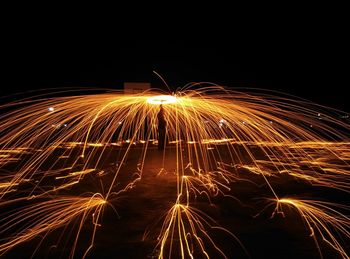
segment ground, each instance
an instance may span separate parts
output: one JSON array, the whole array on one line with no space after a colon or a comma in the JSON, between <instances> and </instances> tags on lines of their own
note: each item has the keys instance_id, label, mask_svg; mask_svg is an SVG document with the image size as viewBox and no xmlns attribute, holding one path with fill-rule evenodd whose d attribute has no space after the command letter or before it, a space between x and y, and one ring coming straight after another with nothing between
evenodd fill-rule
<instances>
[{"instance_id":1,"label":"ground","mask_svg":"<svg viewBox=\"0 0 350 259\"><path fill-rule=\"evenodd\" d=\"M212 226L221 226L234 234L237 240L225 232L215 228L206 229L217 245L230 258L320 258L314 241L300 216L291 209L287 209L284 216L279 214L271 218L274 207L263 210L266 204L266 199L273 198L272 194L262 176L252 172L246 168L235 166L235 161L230 160L225 149L225 145L215 145L213 150L220 150L223 159L231 163L236 178L228 185L230 189L225 191L225 195L219 194L211 198L211 203L205 195L191 196L190 204L212 218L215 222ZM123 193L112 196L104 210L97 232L94 245L87 258L157 258L159 250L155 249L163 221L166 214L176 201L176 147L167 147L164 154L154 146L150 146L146 154L142 177ZM110 146L89 148L98 156L102 154L102 159L96 169L84 175L80 182L71 187L54 192L51 196L62 195L80 195L90 192L106 193L126 150L124 147ZM3 258L26 258L33 254L35 258L65 258L70 253L77 230L77 221L71 223L65 228L60 228L47 235L43 234L14 248L5 254ZM272 176L268 178L277 193L282 197L287 196L308 197L316 195L325 199L332 199L342 203L340 192L321 187L314 186L310 183L283 173L277 177ZM117 193L138 177L143 147L134 145L123 163L113 190ZM71 148L63 147L55 151L42 166L42 171L57 169L71 165L81 152L81 145ZM54 186L58 186L70 179L57 180L57 176L67 175L71 172L82 170L84 159L80 159L71 169L62 171L45 178L40 185L50 190ZM92 230L92 218L88 217L81 232L75 254L75 258L80 258L87 249ZM338 254L333 251L330 246L320 240L324 257L337 258ZM31 183L23 183L18 188L22 194L33 188ZM220 255L209 245L207 252L215 259ZM237 144L237 148L246 159L247 164L252 163L241 146ZM8 211L21 208L21 204L6 207ZM38 172L33 181L40 181L41 177ZM189 155L184 151L184 165ZM176 259L180 255L174 249L173 255ZM97 159L93 158L90 163L92 167ZM13 163L8 170L17 168ZM257 157L265 158L256 151ZM69 157L63 157L69 151ZM38 250L33 252L40 243Z\"/></svg>"}]
</instances>

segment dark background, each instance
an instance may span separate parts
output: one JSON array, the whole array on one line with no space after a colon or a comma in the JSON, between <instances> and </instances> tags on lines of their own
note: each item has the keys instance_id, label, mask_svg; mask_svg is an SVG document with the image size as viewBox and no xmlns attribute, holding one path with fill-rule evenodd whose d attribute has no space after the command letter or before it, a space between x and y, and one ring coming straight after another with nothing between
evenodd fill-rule
<instances>
[{"instance_id":1,"label":"dark background","mask_svg":"<svg viewBox=\"0 0 350 259\"><path fill-rule=\"evenodd\" d=\"M348 112L350 107L347 91L349 83L349 65L348 42L345 31L335 22L329 23L330 17L324 16L324 20L313 20L294 23L300 18L293 16L287 25L278 20L274 20L269 24L261 24L257 21L248 27L241 27L238 31L234 25L213 34L190 34L190 36L155 37L135 32L132 36L123 35L116 30L91 31L78 26L68 26L43 27L45 20L39 21L40 25L23 22L20 26L2 33L1 61L2 65L0 81L2 96L34 89L72 87L86 87L120 89L124 81L143 81L150 82L156 87L163 87L162 82L151 72L154 70L161 74L173 90L190 82L207 81L234 88L239 87L248 87L275 90L305 98L320 104L340 109ZM152 30L157 32L157 27Z\"/></svg>"}]
</instances>

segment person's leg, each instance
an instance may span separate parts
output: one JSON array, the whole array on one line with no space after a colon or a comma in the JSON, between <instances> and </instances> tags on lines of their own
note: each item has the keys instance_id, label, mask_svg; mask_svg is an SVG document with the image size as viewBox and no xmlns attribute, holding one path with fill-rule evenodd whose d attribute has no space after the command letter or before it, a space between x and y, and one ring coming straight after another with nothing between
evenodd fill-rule
<instances>
[{"instance_id":1,"label":"person's leg","mask_svg":"<svg viewBox=\"0 0 350 259\"><path fill-rule=\"evenodd\" d=\"M160 150L164 150L165 144L165 130L161 129L160 131L159 129L158 140L158 149Z\"/></svg>"}]
</instances>

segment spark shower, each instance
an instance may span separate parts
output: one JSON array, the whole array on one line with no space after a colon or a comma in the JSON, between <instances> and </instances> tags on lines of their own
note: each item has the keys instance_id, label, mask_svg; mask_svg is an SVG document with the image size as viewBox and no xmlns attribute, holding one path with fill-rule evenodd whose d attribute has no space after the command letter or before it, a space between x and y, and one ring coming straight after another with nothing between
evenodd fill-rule
<instances>
[{"instance_id":1,"label":"spark shower","mask_svg":"<svg viewBox=\"0 0 350 259\"><path fill-rule=\"evenodd\" d=\"M173 198L168 200L169 207L156 220L158 233L151 233L146 228L143 240L150 239L154 244L152 256L159 258L227 258L226 252L230 249L217 242L216 237L221 235L237 245L249 255L249 251L234 231L235 226L224 226L196 206L198 200L205 201L208 207L215 204L217 198L224 197L243 203L244 199L235 193L235 186L247 181L253 189L264 185L264 196L254 197L262 201L252 216L259 217L264 213L269 213L268 221L278 216L302 221L321 258L325 247L344 258L349 258L350 220L348 215L350 207L344 202L334 201L322 192L309 192L307 196L289 195L294 192L281 179L289 178L309 186L332 190L347 197L350 191L349 168L350 155L349 125L336 117L337 111L302 100L281 95L265 93L245 93L211 85L195 89L192 84L171 94L153 90L137 94L126 94L116 91L97 94L74 95L59 97L41 95L1 105L0 123L0 239L0 255L4 255L24 244L40 238L27 256L34 255L40 250L44 240L50 240L52 247L63 247L69 257L80 256L87 258L97 244L106 211L111 210L117 215L123 204L119 199L138 187L151 171L173 185ZM167 123L166 148L161 151L157 150L157 115L161 103L164 108ZM86 184L88 177L93 179L94 184ZM52 235L58 232L59 238L53 240ZM162 180L155 182L160 185L167 184ZM111 166L105 169L106 159ZM64 242L65 236L73 242Z\"/></svg>"}]
</instances>

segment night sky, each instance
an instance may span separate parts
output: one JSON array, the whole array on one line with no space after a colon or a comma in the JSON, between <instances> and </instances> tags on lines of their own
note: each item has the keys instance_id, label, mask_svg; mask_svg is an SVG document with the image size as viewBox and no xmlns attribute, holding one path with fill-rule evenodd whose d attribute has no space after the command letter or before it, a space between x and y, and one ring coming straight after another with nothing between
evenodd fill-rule
<instances>
[{"instance_id":1,"label":"night sky","mask_svg":"<svg viewBox=\"0 0 350 259\"><path fill-rule=\"evenodd\" d=\"M324 32L314 33L307 31L292 34L279 31L267 33L251 34L246 37L228 34L221 37L195 37L155 40L149 40L142 37L120 37L112 41L109 37L75 34L36 32L25 29L6 37L3 49L1 86L2 96L19 92L47 88L78 87L86 87L120 89L124 81L150 82L156 87L163 87L162 82L151 72L154 70L161 74L173 89L180 87L190 82L211 82L234 88L260 88L280 91L307 99L327 106L331 106L348 112L350 107L346 90L349 84L346 44L341 38Z\"/></svg>"}]
</instances>

